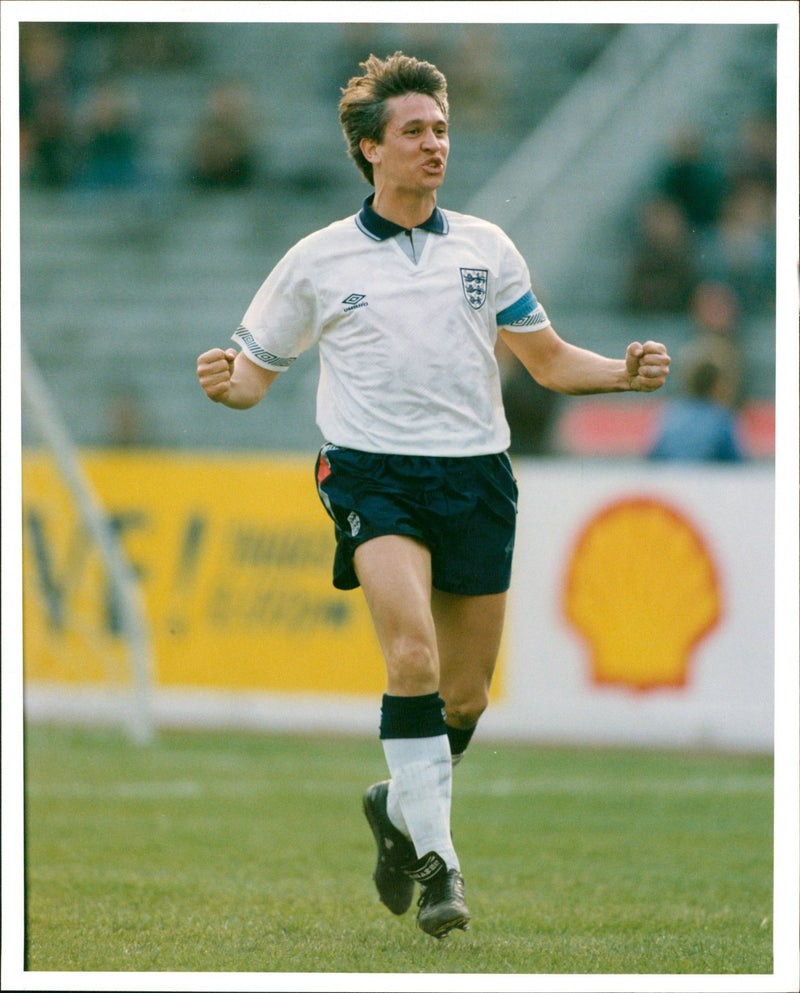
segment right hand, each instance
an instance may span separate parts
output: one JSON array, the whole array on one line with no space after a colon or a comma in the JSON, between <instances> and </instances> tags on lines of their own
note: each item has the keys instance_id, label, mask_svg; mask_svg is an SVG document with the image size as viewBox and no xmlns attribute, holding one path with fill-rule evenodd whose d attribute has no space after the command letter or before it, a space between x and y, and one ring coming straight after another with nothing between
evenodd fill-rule
<instances>
[{"instance_id":1,"label":"right hand","mask_svg":"<svg viewBox=\"0 0 800 993\"><path fill-rule=\"evenodd\" d=\"M238 353L234 348L223 349L219 348L214 348L199 355L197 362L197 374L200 384L208 397L215 402L224 402L230 390L235 360Z\"/></svg>"}]
</instances>

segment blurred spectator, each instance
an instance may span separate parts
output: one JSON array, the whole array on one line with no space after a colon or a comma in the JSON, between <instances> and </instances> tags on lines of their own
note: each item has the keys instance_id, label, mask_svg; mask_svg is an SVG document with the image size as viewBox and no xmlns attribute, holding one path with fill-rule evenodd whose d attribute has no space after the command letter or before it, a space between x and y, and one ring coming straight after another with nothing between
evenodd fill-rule
<instances>
[{"instance_id":1,"label":"blurred spectator","mask_svg":"<svg viewBox=\"0 0 800 993\"><path fill-rule=\"evenodd\" d=\"M197 125L190 156L189 181L203 189L241 189L250 187L257 181L262 163L258 139L259 128L254 109L254 100L249 86L242 80L230 80L216 86L209 95L203 114Z\"/></svg>"},{"instance_id":2,"label":"blurred spectator","mask_svg":"<svg viewBox=\"0 0 800 993\"><path fill-rule=\"evenodd\" d=\"M744 456L737 435L736 420L734 410L720 399L718 388L722 378L718 366L707 360L702 360L691 366L687 379L687 396L666 402L656 438L648 454L651 459L699 461L740 461Z\"/></svg>"},{"instance_id":3,"label":"blurred spectator","mask_svg":"<svg viewBox=\"0 0 800 993\"><path fill-rule=\"evenodd\" d=\"M194 24L180 22L108 21L73 21L62 24L64 36L69 41L71 61L79 81L89 83L114 73L122 74L193 68L201 63L201 52Z\"/></svg>"},{"instance_id":4,"label":"blurred spectator","mask_svg":"<svg viewBox=\"0 0 800 993\"><path fill-rule=\"evenodd\" d=\"M640 312L682 312L685 307L688 293L700 279L725 284L737 293L740 308L749 313L763 313L774 306L776 257L775 250L776 134L773 114L754 111L744 118L730 151L719 162L707 152L702 136L696 128L683 128L676 136L666 161L654 178L646 195L639 228L634 238L625 301L629 310Z\"/></svg>"},{"instance_id":5,"label":"blurred spectator","mask_svg":"<svg viewBox=\"0 0 800 993\"><path fill-rule=\"evenodd\" d=\"M142 69L150 71L163 69L188 68L199 65L202 57L192 25L188 22L164 21L134 21L117 24L110 22L103 26L111 33L114 40L113 56L117 64L133 70Z\"/></svg>"},{"instance_id":6,"label":"blurred spectator","mask_svg":"<svg viewBox=\"0 0 800 993\"><path fill-rule=\"evenodd\" d=\"M134 187L142 178L140 165L141 137L137 101L131 92L119 82L105 81L94 90L79 114L77 126L79 139L80 159L77 177L80 183L91 189L117 189Z\"/></svg>"},{"instance_id":7,"label":"blurred spectator","mask_svg":"<svg viewBox=\"0 0 800 993\"><path fill-rule=\"evenodd\" d=\"M541 456L553 453L552 429L559 400L558 394L539 386L504 343L498 338L496 353L500 370L503 399L506 415L511 431L510 454Z\"/></svg>"},{"instance_id":8,"label":"blurred spectator","mask_svg":"<svg viewBox=\"0 0 800 993\"><path fill-rule=\"evenodd\" d=\"M753 113L745 118L740 127L737 142L733 150L730 171L731 180L734 185L747 179L761 184L774 195L776 190L777 161L776 156L776 125L774 117L757 113Z\"/></svg>"},{"instance_id":9,"label":"blurred spectator","mask_svg":"<svg viewBox=\"0 0 800 993\"><path fill-rule=\"evenodd\" d=\"M21 175L37 185L54 188L63 187L72 180L74 167L74 147L72 127L72 83L68 69L67 46L63 37L55 26L42 23L21 24L20 39L20 134Z\"/></svg>"},{"instance_id":10,"label":"blurred spectator","mask_svg":"<svg viewBox=\"0 0 800 993\"><path fill-rule=\"evenodd\" d=\"M723 205L719 223L704 236L702 244L702 261L703 273L707 278L725 282L735 289L744 310L760 312L772 307L775 299L776 250L775 243L775 200L767 185L754 179L741 179L731 191Z\"/></svg>"},{"instance_id":11,"label":"blurred spectator","mask_svg":"<svg viewBox=\"0 0 800 993\"><path fill-rule=\"evenodd\" d=\"M732 407L740 403L743 392L743 367L738 339L740 328L740 306L736 295L732 288L726 284L712 281L702 281L696 288L690 300L689 315L694 334L693 339L677 356L677 365L681 368L692 369L704 363L712 364L718 371L713 393L719 402Z\"/></svg>"},{"instance_id":12,"label":"blurred spectator","mask_svg":"<svg viewBox=\"0 0 800 993\"><path fill-rule=\"evenodd\" d=\"M679 206L692 229L702 229L715 222L718 218L725 190L725 172L706 151L701 134L697 129L687 127L678 132L674 139L671 153L656 184L657 191L669 200Z\"/></svg>"},{"instance_id":13,"label":"blurred spectator","mask_svg":"<svg viewBox=\"0 0 800 993\"><path fill-rule=\"evenodd\" d=\"M647 199L640 210L638 228L634 236L633 255L625 293L627 309L637 313L659 313L685 310L697 278L697 268L694 245L686 218L680 206L663 195Z\"/></svg>"}]
</instances>

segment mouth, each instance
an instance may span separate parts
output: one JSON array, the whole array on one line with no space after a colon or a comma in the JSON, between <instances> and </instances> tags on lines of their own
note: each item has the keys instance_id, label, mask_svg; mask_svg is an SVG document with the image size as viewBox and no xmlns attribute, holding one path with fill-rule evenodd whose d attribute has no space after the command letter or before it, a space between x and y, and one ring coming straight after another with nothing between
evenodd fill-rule
<instances>
[{"instance_id":1,"label":"mouth","mask_svg":"<svg viewBox=\"0 0 800 993\"><path fill-rule=\"evenodd\" d=\"M432 174L437 174L443 172L445 167L445 164L443 159L437 157L428 160L423 163L423 168L428 172Z\"/></svg>"}]
</instances>

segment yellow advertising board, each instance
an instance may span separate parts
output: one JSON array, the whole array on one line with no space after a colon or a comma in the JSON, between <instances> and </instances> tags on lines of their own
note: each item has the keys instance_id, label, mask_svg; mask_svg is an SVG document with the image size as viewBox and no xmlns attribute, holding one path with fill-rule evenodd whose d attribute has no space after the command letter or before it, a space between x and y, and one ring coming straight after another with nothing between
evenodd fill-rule
<instances>
[{"instance_id":1,"label":"yellow advertising board","mask_svg":"<svg viewBox=\"0 0 800 993\"><path fill-rule=\"evenodd\" d=\"M153 636L157 686L373 694L384 689L384 668L361 592L336 591L330 582L334 529L316 497L312 460L151 452L87 453L82 462L141 580ZM104 578L98 557L92 554L50 459L38 453L26 453L23 460L24 634L26 680L96 681L105 678L110 665L119 670L113 603L103 589ZM87 632L93 632L96 650L79 648Z\"/></svg>"},{"instance_id":2,"label":"yellow advertising board","mask_svg":"<svg viewBox=\"0 0 800 993\"><path fill-rule=\"evenodd\" d=\"M152 631L156 687L379 695L385 688L384 667L362 593L337 591L330 582L334 545L333 526L318 500L311 458L138 451L84 452L82 464L121 539L124 550L140 578ZM23 594L25 681L92 683L124 678L124 645L120 644L118 615L96 550L92 549L50 457L38 451L25 451L23 458Z\"/></svg>"}]
</instances>

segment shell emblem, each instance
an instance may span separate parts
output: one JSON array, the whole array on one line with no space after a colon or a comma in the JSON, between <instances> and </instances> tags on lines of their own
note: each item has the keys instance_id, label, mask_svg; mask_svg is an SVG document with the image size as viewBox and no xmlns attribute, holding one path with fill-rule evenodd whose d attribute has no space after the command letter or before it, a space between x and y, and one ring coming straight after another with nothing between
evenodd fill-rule
<instances>
[{"instance_id":1,"label":"shell emblem","mask_svg":"<svg viewBox=\"0 0 800 993\"><path fill-rule=\"evenodd\" d=\"M654 498L642 498L617 501L595 515L579 536L568 561L562 604L568 621L586 641L590 650L592 680L599 684L614 684L637 690L686 686L692 654L700 641L719 623L722 612L720 587L717 570L697 529L679 512Z\"/></svg>"}]
</instances>

